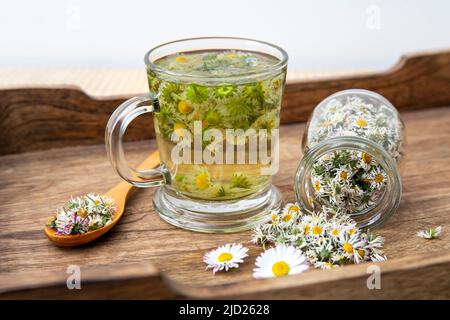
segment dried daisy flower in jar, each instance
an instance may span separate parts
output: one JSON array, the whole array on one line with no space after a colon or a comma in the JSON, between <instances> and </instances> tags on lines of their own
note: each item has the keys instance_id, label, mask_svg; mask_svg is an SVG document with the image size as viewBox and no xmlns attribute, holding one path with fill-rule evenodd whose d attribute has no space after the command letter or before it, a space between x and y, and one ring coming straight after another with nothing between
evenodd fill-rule
<instances>
[{"instance_id":1,"label":"dried daisy flower in jar","mask_svg":"<svg viewBox=\"0 0 450 320\"><path fill-rule=\"evenodd\" d=\"M304 156L297 171L295 186L297 200L305 212L312 212L326 207L338 213L349 215L358 222L358 226L367 227L381 224L397 209L401 196L401 182L399 166L404 155L404 125L395 107L381 95L370 91L353 89L339 92L323 100L314 110L303 139Z\"/></svg>"}]
</instances>

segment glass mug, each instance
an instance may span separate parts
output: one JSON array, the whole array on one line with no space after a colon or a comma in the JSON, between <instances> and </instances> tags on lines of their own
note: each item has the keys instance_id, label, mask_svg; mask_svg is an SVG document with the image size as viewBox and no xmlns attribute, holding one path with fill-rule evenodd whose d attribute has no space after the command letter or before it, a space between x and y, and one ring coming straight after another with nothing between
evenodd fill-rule
<instances>
[{"instance_id":1,"label":"glass mug","mask_svg":"<svg viewBox=\"0 0 450 320\"><path fill-rule=\"evenodd\" d=\"M124 180L137 187L160 187L153 193L153 206L163 220L182 228L202 232L236 232L250 229L270 219L270 212L281 207L281 196L277 188L271 185L271 176L276 165L281 102L285 83L288 55L283 49L268 43L249 39L225 37L208 37L180 40L160 45L149 51L144 58L146 65L150 94L132 98L122 103L109 119L105 136L107 153L114 169ZM142 170L131 168L126 162L122 142L125 131L131 121L143 113L152 113L161 164L159 168Z\"/></svg>"}]
</instances>

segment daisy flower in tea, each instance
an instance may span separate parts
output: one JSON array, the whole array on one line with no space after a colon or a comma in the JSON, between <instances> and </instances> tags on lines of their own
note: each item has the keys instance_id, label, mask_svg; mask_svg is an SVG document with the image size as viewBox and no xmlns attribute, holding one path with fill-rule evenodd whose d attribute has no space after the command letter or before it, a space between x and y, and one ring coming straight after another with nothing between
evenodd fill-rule
<instances>
[{"instance_id":1,"label":"daisy flower in tea","mask_svg":"<svg viewBox=\"0 0 450 320\"><path fill-rule=\"evenodd\" d=\"M293 246L288 246L283 244L279 244L275 247L267 250L257 257L253 276L258 279L265 278L269 278L289 275L298 274L308 269L309 267L306 256L301 252L303 251L297 249Z\"/></svg>"},{"instance_id":2,"label":"daisy flower in tea","mask_svg":"<svg viewBox=\"0 0 450 320\"><path fill-rule=\"evenodd\" d=\"M232 268L238 268L240 263L244 262L244 258L248 256L248 249L239 244L232 243L234 244L227 244L219 247L205 254L203 259L206 265L206 269L213 269L213 273L224 270L227 271Z\"/></svg>"},{"instance_id":3,"label":"daisy flower in tea","mask_svg":"<svg viewBox=\"0 0 450 320\"><path fill-rule=\"evenodd\" d=\"M87 195L70 199L64 207L58 210L53 221L47 226L57 231L56 232L61 235L72 235L81 234L101 228L110 223L116 210L114 202L111 198L104 196L89 194Z\"/></svg>"},{"instance_id":4,"label":"daisy flower in tea","mask_svg":"<svg viewBox=\"0 0 450 320\"><path fill-rule=\"evenodd\" d=\"M417 234L417 236L425 239L432 239L436 238L440 235L442 231L442 227L440 226L439 226L435 228L431 228L419 231Z\"/></svg>"}]
</instances>

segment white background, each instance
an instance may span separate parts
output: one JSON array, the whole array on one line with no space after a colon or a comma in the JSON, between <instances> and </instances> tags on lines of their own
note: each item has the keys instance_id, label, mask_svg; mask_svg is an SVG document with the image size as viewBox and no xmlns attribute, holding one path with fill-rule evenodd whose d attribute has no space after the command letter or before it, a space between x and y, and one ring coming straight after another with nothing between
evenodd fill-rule
<instances>
[{"instance_id":1,"label":"white background","mask_svg":"<svg viewBox=\"0 0 450 320\"><path fill-rule=\"evenodd\" d=\"M353 69L377 69L391 67L402 53L428 49L439 49L450 48L450 1L446 0L377 0L372 1L360 0L318 0L310 1L278 0L274 1L262 0L149 0L145 1L53 0L26 1L22 0L2 1L0 11L0 67L48 67L143 67L143 53L157 44L185 37L216 35L250 37L275 43L286 49L290 56L290 69L311 71Z\"/></svg>"}]
</instances>

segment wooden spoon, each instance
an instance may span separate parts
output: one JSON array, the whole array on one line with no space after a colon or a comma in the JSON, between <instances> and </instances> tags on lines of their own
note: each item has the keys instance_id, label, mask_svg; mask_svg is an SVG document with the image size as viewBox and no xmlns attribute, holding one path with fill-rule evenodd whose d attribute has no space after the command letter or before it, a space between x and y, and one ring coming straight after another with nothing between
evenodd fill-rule
<instances>
[{"instance_id":1,"label":"wooden spoon","mask_svg":"<svg viewBox=\"0 0 450 320\"><path fill-rule=\"evenodd\" d=\"M116 212L114 214L110 223L103 227L83 234L69 235L58 235L55 229L49 228L46 224L44 231L49 240L50 240L59 246L69 247L82 245L90 242L98 238L107 232L113 227L114 227L121 218L125 210L126 201L131 193L135 188L125 181L123 181L113 188L104 194L114 200L116 208ZM158 166L160 162L159 157L159 152L155 151L142 163L139 165L138 169L153 168ZM49 219L47 224L49 224L55 219L53 217Z\"/></svg>"}]
</instances>

